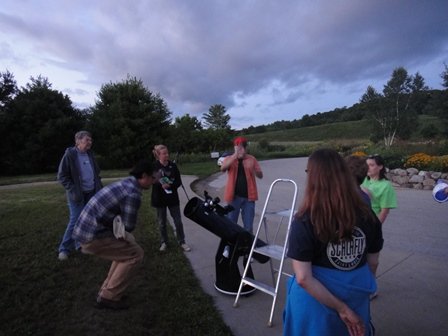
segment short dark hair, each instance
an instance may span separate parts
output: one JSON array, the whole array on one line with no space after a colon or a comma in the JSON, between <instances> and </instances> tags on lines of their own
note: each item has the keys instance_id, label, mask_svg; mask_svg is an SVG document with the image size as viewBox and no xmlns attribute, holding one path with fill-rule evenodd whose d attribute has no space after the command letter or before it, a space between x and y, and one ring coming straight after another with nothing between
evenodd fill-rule
<instances>
[{"instance_id":1,"label":"short dark hair","mask_svg":"<svg viewBox=\"0 0 448 336\"><path fill-rule=\"evenodd\" d=\"M364 157L356 156L351 155L351 156L346 157L345 160L349 169L355 178L357 182L358 185L362 184L362 183L367 175L368 170L368 166Z\"/></svg>"},{"instance_id":2,"label":"short dark hair","mask_svg":"<svg viewBox=\"0 0 448 336\"><path fill-rule=\"evenodd\" d=\"M152 174L155 170L154 166L152 162L146 159L139 160L129 173L132 177L133 176L138 179L142 178L143 174L145 173L148 175L152 175Z\"/></svg>"},{"instance_id":3,"label":"short dark hair","mask_svg":"<svg viewBox=\"0 0 448 336\"><path fill-rule=\"evenodd\" d=\"M383 166L379 173L379 179L387 179L386 174L386 170L385 161L383 157L380 155L378 154L368 155L367 159L370 159L375 161L376 165L380 165ZM369 179L371 178L369 177L368 177Z\"/></svg>"}]
</instances>

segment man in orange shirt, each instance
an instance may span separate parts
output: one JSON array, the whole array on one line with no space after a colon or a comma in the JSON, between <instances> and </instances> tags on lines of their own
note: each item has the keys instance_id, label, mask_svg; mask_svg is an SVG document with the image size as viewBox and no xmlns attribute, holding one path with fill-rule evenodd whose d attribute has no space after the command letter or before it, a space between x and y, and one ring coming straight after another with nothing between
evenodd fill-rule
<instances>
[{"instance_id":1,"label":"man in orange shirt","mask_svg":"<svg viewBox=\"0 0 448 336\"><path fill-rule=\"evenodd\" d=\"M248 231L252 233L253 229L253 222L255 214L255 203L258 199L257 187L255 177L259 178L263 178L263 173L255 157L247 153L247 139L243 137L238 137L234 139L234 154L230 156L226 157L221 167L222 172L228 171L228 178L223 199L235 209L228 214L229 219L237 224L240 211L244 227Z\"/></svg>"}]
</instances>

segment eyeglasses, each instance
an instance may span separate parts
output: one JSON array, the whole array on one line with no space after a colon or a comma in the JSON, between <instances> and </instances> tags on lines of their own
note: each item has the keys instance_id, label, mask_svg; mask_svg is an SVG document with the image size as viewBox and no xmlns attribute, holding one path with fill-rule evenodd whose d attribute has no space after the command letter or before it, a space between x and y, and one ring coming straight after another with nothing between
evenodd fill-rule
<instances>
[{"instance_id":1,"label":"eyeglasses","mask_svg":"<svg viewBox=\"0 0 448 336\"><path fill-rule=\"evenodd\" d=\"M370 159L374 159L380 157L380 155L378 154L372 154L374 155L370 155L366 158Z\"/></svg>"}]
</instances>

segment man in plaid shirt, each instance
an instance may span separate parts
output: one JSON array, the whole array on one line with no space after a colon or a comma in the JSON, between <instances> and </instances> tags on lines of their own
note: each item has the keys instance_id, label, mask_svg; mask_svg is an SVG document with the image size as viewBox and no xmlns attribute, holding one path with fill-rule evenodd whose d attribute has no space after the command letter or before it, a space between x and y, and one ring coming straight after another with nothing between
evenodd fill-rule
<instances>
[{"instance_id":1,"label":"man in plaid shirt","mask_svg":"<svg viewBox=\"0 0 448 336\"><path fill-rule=\"evenodd\" d=\"M79 242L83 253L92 254L107 260L111 260L112 264L107 277L103 283L97 297L97 306L101 308L120 309L125 309L129 306L121 299L137 267L143 259L144 251L136 242L131 232L135 229L138 210L141 204L142 190L147 189L157 180L157 173L149 161L143 160L138 163L130 173L131 176L120 181L108 185L95 194L85 206L76 223L72 236L75 241ZM114 221L119 216L126 232L123 236L115 237L114 232Z\"/></svg>"}]
</instances>

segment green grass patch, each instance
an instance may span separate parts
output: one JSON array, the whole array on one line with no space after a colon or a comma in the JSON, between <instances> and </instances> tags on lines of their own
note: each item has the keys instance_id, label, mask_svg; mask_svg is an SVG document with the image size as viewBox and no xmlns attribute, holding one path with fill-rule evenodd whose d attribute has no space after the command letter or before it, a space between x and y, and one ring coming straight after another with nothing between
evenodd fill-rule
<instances>
[{"instance_id":1,"label":"green grass patch","mask_svg":"<svg viewBox=\"0 0 448 336\"><path fill-rule=\"evenodd\" d=\"M56 172L52 174L27 175L11 176L0 176L0 185L18 184L27 183L37 182L56 181L57 177L56 176Z\"/></svg>"},{"instance_id":2,"label":"green grass patch","mask_svg":"<svg viewBox=\"0 0 448 336\"><path fill-rule=\"evenodd\" d=\"M210 159L210 160L203 162L189 163L179 164L179 169L182 175L192 175L196 176L200 178L203 178L208 176L219 171L219 167L217 164L217 159Z\"/></svg>"},{"instance_id":3,"label":"green grass patch","mask_svg":"<svg viewBox=\"0 0 448 336\"><path fill-rule=\"evenodd\" d=\"M207 159L209 160L191 163L178 163L179 169L183 175L193 175L202 178L219 171L216 159ZM27 175L19 176L0 176L0 186L15 184L20 184L40 182L45 182L56 181L56 172L52 174ZM122 169L120 170L102 170L101 173L102 178L119 178L128 176L130 169Z\"/></svg>"},{"instance_id":4,"label":"green grass patch","mask_svg":"<svg viewBox=\"0 0 448 336\"><path fill-rule=\"evenodd\" d=\"M68 216L65 194L61 186L56 184L33 186L22 186L18 188L0 190L0 240L1 266L0 281L1 286L0 297L3 309L0 319L1 335L108 335L232 335L231 331L224 323L211 298L203 292L187 259L180 249L173 248L162 254L158 251L159 245L158 229L150 203L150 193L145 191L135 234L137 240L145 251L144 263L127 291L131 308L125 311L98 310L94 306L96 294L109 269L110 263L95 257L76 252L65 262L57 261L57 247L66 227ZM171 231L171 240L176 241Z\"/></svg>"},{"instance_id":5,"label":"green grass patch","mask_svg":"<svg viewBox=\"0 0 448 336\"><path fill-rule=\"evenodd\" d=\"M371 122L367 120L361 120L357 121L353 121L334 123L315 126L267 132L258 134L251 134L246 137L251 141L258 141L265 140L269 142L289 142L293 141L306 142L323 141L337 139L365 139L368 134L369 136L371 129Z\"/></svg>"}]
</instances>

